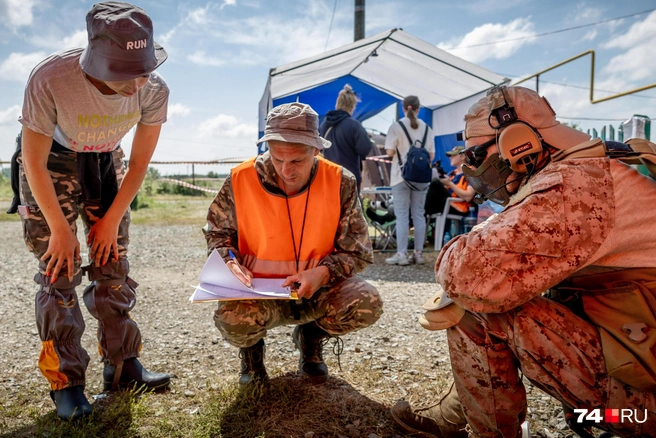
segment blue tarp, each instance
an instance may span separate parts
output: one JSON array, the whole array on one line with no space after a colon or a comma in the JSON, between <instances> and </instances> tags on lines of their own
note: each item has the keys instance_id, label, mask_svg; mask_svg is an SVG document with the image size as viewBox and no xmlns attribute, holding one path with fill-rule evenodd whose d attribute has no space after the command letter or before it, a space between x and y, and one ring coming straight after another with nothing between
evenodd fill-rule
<instances>
[{"instance_id":1,"label":"blue tarp","mask_svg":"<svg viewBox=\"0 0 656 438\"><path fill-rule=\"evenodd\" d=\"M402 106L402 101L387 93L369 85L350 75L348 75L316 87L276 99L272 103L274 107L285 103L300 102L310 105L319 115L321 124L327 112L334 109L338 93L343 89L344 85L349 84L355 92L359 99L353 117L361 122L374 116L386 109L391 105L396 104L399 118L403 117ZM418 117L431 127L433 118L431 110L421 106ZM264 149L260 148L259 153L263 153ZM264 132L259 132L260 138Z\"/></svg>"}]
</instances>

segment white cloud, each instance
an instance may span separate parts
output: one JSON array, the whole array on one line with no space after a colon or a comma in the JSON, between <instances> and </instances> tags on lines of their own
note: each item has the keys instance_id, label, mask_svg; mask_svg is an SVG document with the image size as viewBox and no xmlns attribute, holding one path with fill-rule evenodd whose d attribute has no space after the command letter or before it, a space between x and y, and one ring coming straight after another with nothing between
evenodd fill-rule
<instances>
[{"instance_id":1,"label":"white cloud","mask_svg":"<svg viewBox=\"0 0 656 438\"><path fill-rule=\"evenodd\" d=\"M530 38L535 35L534 26L529 17L526 18L518 18L506 24L495 23L497 24L488 23L474 29L463 37L455 39L446 43L440 43L436 46L473 63L479 63L488 59L504 59L509 57L525 45L534 43L534 39ZM477 45L494 41L512 40L518 38L522 39L500 43L478 46Z\"/></svg>"},{"instance_id":2,"label":"white cloud","mask_svg":"<svg viewBox=\"0 0 656 438\"><path fill-rule=\"evenodd\" d=\"M602 48L621 48L623 49L630 48L647 43L654 43L656 40L656 10L646 17L644 21L638 22L632 25L626 34L622 35L615 35L608 41L602 45Z\"/></svg>"},{"instance_id":3,"label":"white cloud","mask_svg":"<svg viewBox=\"0 0 656 438\"><path fill-rule=\"evenodd\" d=\"M188 115L190 113L191 109L185 105L180 103L176 103L174 104L170 104L168 107L168 115L173 117L177 116L181 116L184 117Z\"/></svg>"},{"instance_id":4,"label":"white cloud","mask_svg":"<svg viewBox=\"0 0 656 438\"><path fill-rule=\"evenodd\" d=\"M598 34L597 30L590 30L592 31L588 31L583 37L582 40L587 41L591 41L595 39Z\"/></svg>"},{"instance_id":5,"label":"white cloud","mask_svg":"<svg viewBox=\"0 0 656 438\"><path fill-rule=\"evenodd\" d=\"M332 13L332 5L316 0L301 3L297 16L290 19L291 11L279 12L268 8L265 14L252 14L245 18L232 18L219 8L210 4L205 7L192 10L172 29L161 38L164 44L196 47L196 51L187 57L188 61L201 65L220 67L228 64L250 65L261 63L279 65L323 52L328 34L328 18ZM352 34L352 24L345 14L336 14L329 42L329 47L335 47L351 42ZM220 58L216 53L220 50Z\"/></svg>"},{"instance_id":6,"label":"white cloud","mask_svg":"<svg viewBox=\"0 0 656 438\"><path fill-rule=\"evenodd\" d=\"M35 5L35 0L7 0L3 2L4 6L1 10L5 11L9 26L10 27L15 29L22 26L28 26L32 24L33 20L33 15L32 10Z\"/></svg>"},{"instance_id":7,"label":"white cloud","mask_svg":"<svg viewBox=\"0 0 656 438\"><path fill-rule=\"evenodd\" d=\"M7 80L12 80L26 82L30 73L34 67L46 57L45 52L36 52L27 54L21 53L11 53L7 59L0 65L0 78Z\"/></svg>"},{"instance_id":8,"label":"white cloud","mask_svg":"<svg viewBox=\"0 0 656 438\"><path fill-rule=\"evenodd\" d=\"M221 5L221 9L222 9L226 6L235 6L236 4L236 0L224 0L223 4Z\"/></svg>"},{"instance_id":9,"label":"white cloud","mask_svg":"<svg viewBox=\"0 0 656 438\"><path fill-rule=\"evenodd\" d=\"M197 129L199 138L209 139L224 138L247 138L251 139L257 137L257 127L256 123L244 123L232 115L220 114L216 116L201 122Z\"/></svg>"},{"instance_id":10,"label":"white cloud","mask_svg":"<svg viewBox=\"0 0 656 438\"><path fill-rule=\"evenodd\" d=\"M67 48L83 48L87 46L88 42L88 36L86 30L79 30L69 36L65 37L62 41L57 43L57 47L64 49Z\"/></svg>"},{"instance_id":11,"label":"white cloud","mask_svg":"<svg viewBox=\"0 0 656 438\"><path fill-rule=\"evenodd\" d=\"M86 47L88 40L86 30L83 29L75 31L71 34L63 38L56 36L36 32L29 40L33 45L44 48L47 48L54 52L55 51L71 48L81 48Z\"/></svg>"},{"instance_id":12,"label":"white cloud","mask_svg":"<svg viewBox=\"0 0 656 438\"><path fill-rule=\"evenodd\" d=\"M608 64L601 70L605 73L610 74L613 80L643 81L647 78L651 83L656 69L656 11L650 14L644 21L638 22L632 25L626 33L622 35L615 35L608 41L601 46L604 48L610 48L629 49L625 52L612 58Z\"/></svg>"},{"instance_id":13,"label":"white cloud","mask_svg":"<svg viewBox=\"0 0 656 438\"><path fill-rule=\"evenodd\" d=\"M0 125L16 125L18 118L21 113L21 107L18 105L14 105L5 110L4 111L0 110Z\"/></svg>"},{"instance_id":14,"label":"white cloud","mask_svg":"<svg viewBox=\"0 0 656 438\"><path fill-rule=\"evenodd\" d=\"M187 56L187 59L191 62L198 65L205 66L213 66L218 67L227 63L225 61L217 57L210 56L204 52L206 51L199 50Z\"/></svg>"},{"instance_id":15,"label":"white cloud","mask_svg":"<svg viewBox=\"0 0 656 438\"><path fill-rule=\"evenodd\" d=\"M573 22L583 24L587 24L592 22L597 21L603 16L603 12L601 8L591 7L586 4L577 4L574 8L573 14L574 18Z\"/></svg>"}]
</instances>

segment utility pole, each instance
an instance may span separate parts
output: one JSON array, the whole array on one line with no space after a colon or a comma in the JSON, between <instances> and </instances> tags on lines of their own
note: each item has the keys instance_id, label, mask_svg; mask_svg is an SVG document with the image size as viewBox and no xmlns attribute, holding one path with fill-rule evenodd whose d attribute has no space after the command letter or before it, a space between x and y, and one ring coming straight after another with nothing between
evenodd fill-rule
<instances>
[{"instance_id":1,"label":"utility pole","mask_svg":"<svg viewBox=\"0 0 656 438\"><path fill-rule=\"evenodd\" d=\"M365 37L365 0L355 0L354 25L354 41L357 41Z\"/></svg>"}]
</instances>

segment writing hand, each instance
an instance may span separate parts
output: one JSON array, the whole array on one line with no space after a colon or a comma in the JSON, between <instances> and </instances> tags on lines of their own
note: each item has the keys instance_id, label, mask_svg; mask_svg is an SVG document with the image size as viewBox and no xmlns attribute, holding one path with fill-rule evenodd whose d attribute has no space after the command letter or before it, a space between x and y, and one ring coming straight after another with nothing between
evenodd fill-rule
<instances>
[{"instance_id":1,"label":"writing hand","mask_svg":"<svg viewBox=\"0 0 656 438\"><path fill-rule=\"evenodd\" d=\"M94 261L96 267L104 266L109 259L110 255L114 255L114 260L118 260L119 256L117 240L118 228L119 223L105 218L96 222L90 229L87 239L87 245L91 245L89 252L89 258Z\"/></svg>"},{"instance_id":2,"label":"writing hand","mask_svg":"<svg viewBox=\"0 0 656 438\"><path fill-rule=\"evenodd\" d=\"M252 287L252 283L253 275L251 271L245 267L230 259L226 264L236 277L245 285L250 288Z\"/></svg>"},{"instance_id":3,"label":"writing hand","mask_svg":"<svg viewBox=\"0 0 656 438\"><path fill-rule=\"evenodd\" d=\"M46 253L42 256L40 260L47 263L46 270L46 275L51 277L51 284L56 281L63 266L66 262L67 270L66 275L71 282L74 274L74 261L80 259L80 246L77 238L70 228L60 231L52 230Z\"/></svg>"},{"instance_id":4,"label":"writing hand","mask_svg":"<svg viewBox=\"0 0 656 438\"><path fill-rule=\"evenodd\" d=\"M322 286L328 283L329 279L329 269L325 266L319 266L319 267L288 276L282 286L285 287L290 286L295 282L300 284L298 291L298 298L309 298Z\"/></svg>"}]
</instances>

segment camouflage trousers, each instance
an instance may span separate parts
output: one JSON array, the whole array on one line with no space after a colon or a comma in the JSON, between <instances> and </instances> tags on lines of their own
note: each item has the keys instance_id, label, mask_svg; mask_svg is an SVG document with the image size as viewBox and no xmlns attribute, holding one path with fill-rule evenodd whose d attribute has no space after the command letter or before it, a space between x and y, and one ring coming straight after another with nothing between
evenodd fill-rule
<instances>
[{"instance_id":1,"label":"camouflage trousers","mask_svg":"<svg viewBox=\"0 0 656 438\"><path fill-rule=\"evenodd\" d=\"M460 399L473 437L521 437L520 425L525 420L527 409L526 392L520 376L520 370L527 379L544 391L572 408L601 409L601 416L605 415L605 409L637 409L640 421L646 415L647 421L643 423L632 422L600 423L600 427L624 437L649 437L656 428L656 394L637 390L608 376L597 327L577 316L567 307L545 298L539 297L507 313L495 314L474 314L467 311L458 325L446 330L454 378Z\"/></svg>"},{"instance_id":2,"label":"camouflage trousers","mask_svg":"<svg viewBox=\"0 0 656 438\"><path fill-rule=\"evenodd\" d=\"M309 299L303 299L298 305L294 301L280 300L244 300L220 302L214 317L215 324L224 337L231 345L242 348L250 347L266 336L267 330L283 325L304 324L314 321L318 326L331 335L341 335L367 327L375 323L383 312L381 299L379 293L372 285L357 277L351 277L329 288L321 288ZM294 316L295 310L293 306L297 306L297 320Z\"/></svg>"},{"instance_id":3,"label":"camouflage trousers","mask_svg":"<svg viewBox=\"0 0 656 438\"><path fill-rule=\"evenodd\" d=\"M54 284L46 274L47 262L39 260L47 251L51 233L48 225L36 202L25 175L21 157L19 157L20 192L23 206L20 210L25 242L30 250L39 261L38 272L35 276L35 282L40 286L35 298L35 314L37 327L42 343L42 348L39 359L39 368L54 390L85 384L85 373L90 358L80 342L85 326L75 289L81 282L82 275L81 260L75 260L74 275L70 281L66 275L68 267L65 263ZM87 267L89 279L93 282L85 289L83 299L89 311L98 321L98 331L99 351L106 363L119 363L124 359L137 356L141 346L141 334L136 324L130 317L129 312L134 306L136 299L134 289L136 285L127 275L129 271L127 249L129 241L128 230L130 220L129 209L120 222L117 239L119 259L115 261L112 256L105 265L98 268L91 266ZM48 161L48 168L59 203L72 231L77 234L76 219L81 216L87 236L90 228L106 214L99 202L84 201L78 175L76 153L51 150ZM119 186L124 175L123 153L120 148L111 153L113 164Z\"/></svg>"}]
</instances>

